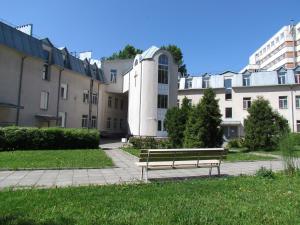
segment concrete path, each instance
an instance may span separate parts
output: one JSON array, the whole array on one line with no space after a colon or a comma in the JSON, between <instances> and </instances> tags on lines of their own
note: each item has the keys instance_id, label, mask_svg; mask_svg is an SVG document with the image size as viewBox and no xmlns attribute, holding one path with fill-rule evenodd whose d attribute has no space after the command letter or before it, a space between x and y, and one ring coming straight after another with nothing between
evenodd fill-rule
<instances>
[{"instance_id":1,"label":"concrete path","mask_svg":"<svg viewBox=\"0 0 300 225\"><path fill-rule=\"evenodd\" d=\"M137 158L119 149L104 150L113 160L116 168L100 169L85 169L63 170L45 170L23 171L0 171L0 189L11 187L16 188L36 187L41 188L59 187L89 185L96 185L115 184L139 182L140 174L141 169L136 167L134 163L137 159ZM236 162L234 163L223 163L221 166L221 171L222 175L228 175L253 174L261 167L271 168L275 171L282 170L283 166L281 160L271 161ZM149 171L149 180L170 179L176 178L180 179L184 179L198 177L208 177L208 168L201 168L197 169L187 169ZM213 174L218 172L213 170Z\"/></svg>"}]
</instances>

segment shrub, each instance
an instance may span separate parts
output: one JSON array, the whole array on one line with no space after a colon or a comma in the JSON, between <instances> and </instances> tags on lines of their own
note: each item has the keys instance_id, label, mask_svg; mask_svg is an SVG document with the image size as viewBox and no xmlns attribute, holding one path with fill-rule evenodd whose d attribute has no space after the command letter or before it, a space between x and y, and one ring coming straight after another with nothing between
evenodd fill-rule
<instances>
[{"instance_id":1,"label":"shrub","mask_svg":"<svg viewBox=\"0 0 300 225\"><path fill-rule=\"evenodd\" d=\"M270 169L264 168L266 167L261 167L256 173L255 175L259 177L264 178L274 179L275 177L275 173Z\"/></svg>"},{"instance_id":2,"label":"shrub","mask_svg":"<svg viewBox=\"0 0 300 225\"><path fill-rule=\"evenodd\" d=\"M228 145L229 148L240 148L244 147L244 139L242 138L237 138L229 140Z\"/></svg>"},{"instance_id":3,"label":"shrub","mask_svg":"<svg viewBox=\"0 0 300 225\"><path fill-rule=\"evenodd\" d=\"M129 141L133 146L134 148L141 149L162 149L169 148L172 146L170 142L168 140L162 139L156 139L152 137L131 137L129 140Z\"/></svg>"},{"instance_id":4,"label":"shrub","mask_svg":"<svg viewBox=\"0 0 300 225\"><path fill-rule=\"evenodd\" d=\"M282 152L285 171L287 174L292 175L296 173L298 169L297 160L298 159L297 157L296 150L297 152L296 146L299 145L299 136L294 134L288 134L282 138L280 142L279 147Z\"/></svg>"},{"instance_id":5,"label":"shrub","mask_svg":"<svg viewBox=\"0 0 300 225\"><path fill-rule=\"evenodd\" d=\"M274 148L278 145L280 138L284 135L289 132L289 128L288 121L272 109L270 102L260 97L258 99L252 102L251 106L248 110L249 114L245 120L245 146L251 150L266 148Z\"/></svg>"},{"instance_id":6,"label":"shrub","mask_svg":"<svg viewBox=\"0 0 300 225\"><path fill-rule=\"evenodd\" d=\"M5 144L2 148L5 150L15 150L20 149L24 150L29 149L77 149L98 148L99 142L99 133L97 130L79 129L52 128L34 128L9 127L1 129L4 134L4 139ZM1 139L1 131L0 133L0 141Z\"/></svg>"}]
</instances>

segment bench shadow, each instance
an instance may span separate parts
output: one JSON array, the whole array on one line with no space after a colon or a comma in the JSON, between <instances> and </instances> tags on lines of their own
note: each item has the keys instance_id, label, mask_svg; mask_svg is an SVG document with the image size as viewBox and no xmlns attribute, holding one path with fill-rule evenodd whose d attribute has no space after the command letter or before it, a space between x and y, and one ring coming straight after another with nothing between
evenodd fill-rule
<instances>
[{"instance_id":1,"label":"bench shadow","mask_svg":"<svg viewBox=\"0 0 300 225\"><path fill-rule=\"evenodd\" d=\"M223 178L232 177L231 175L227 174L221 174L220 176L218 175L214 175L208 176L210 175L189 176L171 177L153 178L149 177L148 180L152 182L156 182L173 181L181 181L197 179L219 179Z\"/></svg>"}]
</instances>

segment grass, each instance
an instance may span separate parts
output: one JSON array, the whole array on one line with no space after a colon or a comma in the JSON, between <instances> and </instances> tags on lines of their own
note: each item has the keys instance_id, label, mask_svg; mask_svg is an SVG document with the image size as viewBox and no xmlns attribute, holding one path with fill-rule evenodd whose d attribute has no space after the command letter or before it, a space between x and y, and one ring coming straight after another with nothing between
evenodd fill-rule
<instances>
[{"instance_id":1,"label":"grass","mask_svg":"<svg viewBox=\"0 0 300 225\"><path fill-rule=\"evenodd\" d=\"M300 176L289 177L278 174L275 179L266 179L255 177L243 177L212 179L205 179L134 185L116 185L96 187L84 187L59 189L21 190L14 191L8 190L0 192L0 225L20 224L33 225L78 225L99 224L103 225L126 224L171 224L218 224L231 225L248 224L283 225L300 224Z\"/></svg>"},{"instance_id":2,"label":"grass","mask_svg":"<svg viewBox=\"0 0 300 225\"><path fill-rule=\"evenodd\" d=\"M277 155L282 155L282 151L281 151L277 149L273 150L259 150L258 152ZM295 156L296 156L300 157L300 146L296 146Z\"/></svg>"},{"instance_id":3,"label":"grass","mask_svg":"<svg viewBox=\"0 0 300 225\"><path fill-rule=\"evenodd\" d=\"M113 165L112 160L107 156L103 150L97 149L86 149L82 150L34 150L18 151L0 152L0 169L29 169L33 168L37 169L40 168L99 168L108 167Z\"/></svg>"},{"instance_id":4,"label":"grass","mask_svg":"<svg viewBox=\"0 0 300 225\"><path fill-rule=\"evenodd\" d=\"M233 152L229 151L229 152L226 159L224 161L230 162L243 161L250 161L267 160L271 160L275 159L274 157L270 156L265 156L255 155L248 152ZM139 157L140 151L139 149L131 148L123 148L123 150L129 153L138 157Z\"/></svg>"}]
</instances>

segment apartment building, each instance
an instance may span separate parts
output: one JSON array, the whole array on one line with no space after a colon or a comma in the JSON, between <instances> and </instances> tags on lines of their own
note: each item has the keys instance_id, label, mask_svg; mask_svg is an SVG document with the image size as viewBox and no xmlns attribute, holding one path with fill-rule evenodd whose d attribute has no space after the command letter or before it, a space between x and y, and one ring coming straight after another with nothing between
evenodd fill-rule
<instances>
[{"instance_id":1,"label":"apartment building","mask_svg":"<svg viewBox=\"0 0 300 225\"><path fill-rule=\"evenodd\" d=\"M178 97L179 101L178 104L180 104L185 96L190 100L192 104L197 104L203 95L204 90L207 88L212 88L215 92L218 99L223 121L222 125L224 129L224 133L227 138L239 137L244 135L244 120L248 114L247 109L251 106L251 102L261 95L263 97L269 101L273 109L277 111L288 120L290 127L293 132L300 132L300 66L298 66L294 69L286 69L283 67L275 71L251 72L247 70L242 73L236 73L229 71L219 74L206 74L196 77L180 78L179 83Z\"/></svg>"},{"instance_id":2,"label":"apartment building","mask_svg":"<svg viewBox=\"0 0 300 225\"><path fill-rule=\"evenodd\" d=\"M93 60L90 52L85 52L75 56L66 48L56 48L48 38L40 39L32 36L31 32L25 33L0 21L0 126L14 125L44 127L58 126L72 128L92 128L99 129L103 135L120 135L163 136L167 135L162 122L167 108L176 106L177 92L178 67L174 62L172 55L168 52L153 46L133 59L123 60Z\"/></svg>"},{"instance_id":3,"label":"apartment building","mask_svg":"<svg viewBox=\"0 0 300 225\"><path fill-rule=\"evenodd\" d=\"M269 71L277 70L278 68L283 67L287 69L292 69L299 65L300 65L300 23L293 25L288 25L283 27L274 35L267 41L256 51L250 56L248 65L239 72L243 72L247 70L252 71L264 70Z\"/></svg>"}]
</instances>

